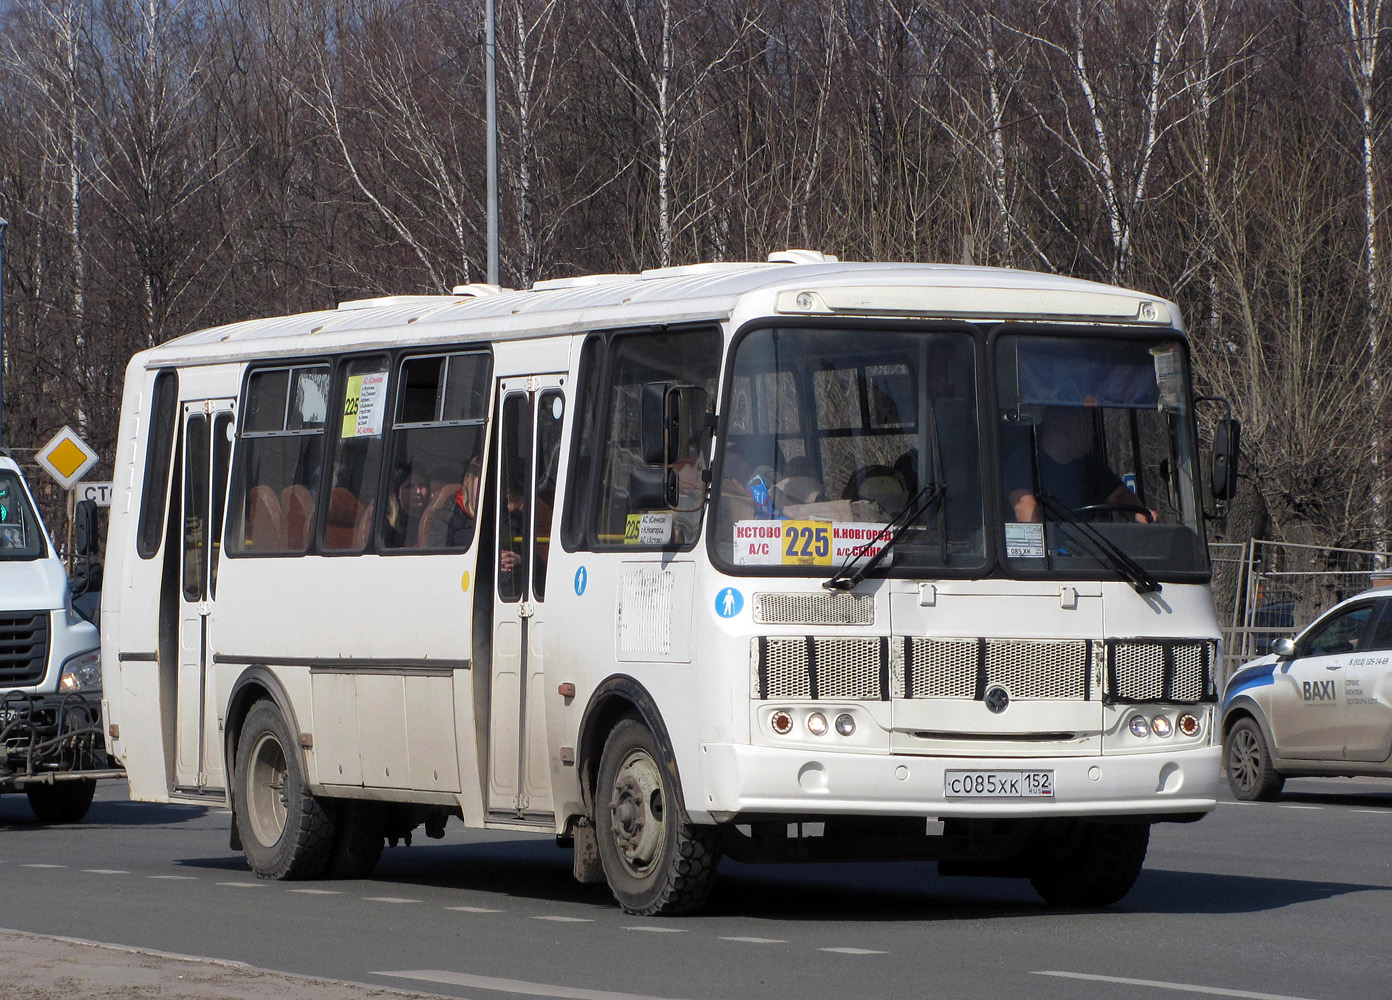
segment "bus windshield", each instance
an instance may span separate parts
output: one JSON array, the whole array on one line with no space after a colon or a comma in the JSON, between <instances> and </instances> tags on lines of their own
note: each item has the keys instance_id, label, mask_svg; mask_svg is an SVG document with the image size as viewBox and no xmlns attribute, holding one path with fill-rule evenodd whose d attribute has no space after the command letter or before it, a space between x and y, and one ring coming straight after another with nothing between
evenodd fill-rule
<instances>
[{"instance_id":1,"label":"bus windshield","mask_svg":"<svg viewBox=\"0 0 1392 1000\"><path fill-rule=\"evenodd\" d=\"M857 562L874 559L874 572L896 576L987 575L992 537L1007 575L1127 579L1141 591L1155 589L1155 577L1207 571L1194 473L1193 433L1182 344L1176 337L1010 334L993 337L986 361L994 373L996 433L982 439L983 390L977 383L979 337L971 328L927 330L778 328L752 331L736 342L713 483L715 559L735 571L790 573L838 578Z\"/></svg>"},{"instance_id":2,"label":"bus windshield","mask_svg":"<svg viewBox=\"0 0 1392 1000\"><path fill-rule=\"evenodd\" d=\"M716 505L714 547L717 559L737 567L795 567L808 574L828 576L848 561L867 557L887 542L892 521L903 513L915 514L886 558L899 573L979 570L985 562L976 379L976 344L971 332L778 328L752 331L738 341L733 360L724 431L713 490Z\"/></svg>"},{"instance_id":3,"label":"bus windshield","mask_svg":"<svg viewBox=\"0 0 1392 1000\"><path fill-rule=\"evenodd\" d=\"M43 532L19 477L12 471L0 469L0 560L31 560L43 556L45 552Z\"/></svg>"},{"instance_id":4,"label":"bus windshield","mask_svg":"<svg viewBox=\"0 0 1392 1000\"><path fill-rule=\"evenodd\" d=\"M1061 571L1080 576L1107 566L1127 574L1199 572L1207 568L1194 470L1194 430L1188 401L1184 350L1178 339L1138 338L1003 336L994 343L1006 560L1014 572Z\"/></svg>"}]
</instances>

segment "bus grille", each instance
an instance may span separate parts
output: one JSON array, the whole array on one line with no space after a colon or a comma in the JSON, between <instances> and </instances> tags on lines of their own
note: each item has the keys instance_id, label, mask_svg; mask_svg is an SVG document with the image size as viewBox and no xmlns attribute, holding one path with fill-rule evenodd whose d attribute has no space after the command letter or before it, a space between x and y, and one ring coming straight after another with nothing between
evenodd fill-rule
<instances>
[{"instance_id":1,"label":"bus grille","mask_svg":"<svg viewBox=\"0 0 1392 1000\"><path fill-rule=\"evenodd\" d=\"M904 641L904 692L908 698L981 698L992 686L1003 686L1015 699L1062 699L1087 700L1091 695L1092 643L1088 640L1047 640L935 639L912 637Z\"/></svg>"},{"instance_id":2,"label":"bus grille","mask_svg":"<svg viewBox=\"0 0 1392 1000\"><path fill-rule=\"evenodd\" d=\"M1211 669L1215 653L1214 644L1207 640L1112 640L1107 645L1108 690L1110 700L1129 703L1160 702L1195 703L1216 698Z\"/></svg>"},{"instance_id":3,"label":"bus grille","mask_svg":"<svg viewBox=\"0 0 1392 1000\"><path fill-rule=\"evenodd\" d=\"M754 596L754 621L759 624L848 625L872 625L874 621L874 600L872 596L840 593L761 593Z\"/></svg>"},{"instance_id":4,"label":"bus grille","mask_svg":"<svg viewBox=\"0 0 1392 1000\"><path fill-rule=\"evenodd\" d=\"M761 637L756 640L756 664L755 689L758 698L831 698L861 700L887 700L891 697L889 638Z\"/></svg>"},{"instance_id":5,"label":"bus grille","mask_svg":"<svg viewBox=\"0 0 1392 1000\"><path fill-rule=\"evenodd\" d=\"M37 683L43 678L47 664L49 639L49 612L0 612L0 689Z\"/></svg>"}]
</instances>

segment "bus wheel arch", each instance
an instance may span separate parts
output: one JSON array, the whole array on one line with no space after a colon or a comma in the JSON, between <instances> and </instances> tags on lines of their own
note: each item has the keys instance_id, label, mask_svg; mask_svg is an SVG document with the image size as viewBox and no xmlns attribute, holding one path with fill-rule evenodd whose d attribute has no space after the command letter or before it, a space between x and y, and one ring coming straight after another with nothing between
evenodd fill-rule
<instances>
[{"instance_id":1,"label":"bus wheel arch","mask_svg":"<svg viewBox=\"0 0 1392 1000\"><path fill-rule=\"evenodd\" d=\"M655 701L639 681L627 675L613 675L596 688L587 703L581 723L577 759L582 796L588 816L594 819L595 791L601 757L608 738L620 721L627 717L636 719L648 728L668 760L675 761L671 740ZM679 795L681 791L679 774L674 776Z\"/></svg>"}]
</instances>

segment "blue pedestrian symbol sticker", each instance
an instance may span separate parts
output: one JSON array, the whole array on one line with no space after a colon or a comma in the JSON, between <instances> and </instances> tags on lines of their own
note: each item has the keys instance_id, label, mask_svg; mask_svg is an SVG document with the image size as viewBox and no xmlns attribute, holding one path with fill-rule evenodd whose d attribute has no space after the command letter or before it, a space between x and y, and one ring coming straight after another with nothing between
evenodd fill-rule
<instances>
[{"instance_id":1,"label":"blue pedestrian symbol sticker","mask_svg":"<svg viewBox=\"0 0 1392 1000\"><path fill-rule=\"evenodd\" d=\"M718 593L715 603L716 612L723 618L733 618L741 612L744 602L743 594L732 587L727 587Z\"/></svg>"},{"instance_id":2,"label":"blue pedestrian symbol sticker","mask_svg":"<svg viewBox=\"0 0 1392 1000\"><path fill-rule=\"evenodd\" d=\"M574 579L574 591L577 596L583 595L587 584L587 573L586 568L582 565L577 569Z\"/></svg>"}]
</instances>

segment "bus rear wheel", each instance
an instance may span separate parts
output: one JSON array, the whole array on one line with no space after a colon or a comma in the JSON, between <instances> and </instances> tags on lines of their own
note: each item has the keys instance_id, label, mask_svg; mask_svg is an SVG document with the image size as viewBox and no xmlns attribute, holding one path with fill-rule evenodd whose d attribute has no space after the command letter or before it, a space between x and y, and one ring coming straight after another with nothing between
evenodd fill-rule
<instances>
[{"instance_id":1,"label":"bus rear wheel","mask_svg":"<svg viewBox=\"0 0 1392 1000\"><path fill-rule=\"evenodd\" d=\"M1044 901L1052 906L1076 908L1099 908L1115 904L1130 891L1141 871L1148 846L1151 825L1144 822L1101 823L1076 820L1053 830L1034 855L1030 882Z\"/></svg>"},{"instance_id":2,"label":"bus rear wheel","mask_svg":"<svg viewBox=\"0 0 1392 1000\"><path fill-rule=\"evenodd\" d=\"M25 789L30 806L38 820L44 823L75 823L81 821L87 813L93 800L97 782L90 778L70 781L56 782L50 785L30 785Z\"/></svg>"},{"instance_id":3,"label":"bus rear wheel","mask_svg":"<svg viewBox=\"0 0 1392 1000\"><path fill-rule=\"evenodd\" d=\"M622 909L636 915L678 915L700 909L710 894L720 857L720 844L715 828L694 825L685 814L672 779L674 771L650 730L635 719L625 718L610 733L601 756L595 800L598 848L607 883Z\"/></svg>"},{"instance_id":4,"label":"bus rear wheel","mask_svg":"<svg viewBox=\"0 0 1392 1000\"><path fill-rule=\"evenodd\" d=\"M242 724L235 762L235 821L246 859L259 878L279 880L312 879L322 874L332 856L335 840L334 814L308 791L296 741L280 710L269 699L255 702Z\"/></svg>"}]
</instances>

